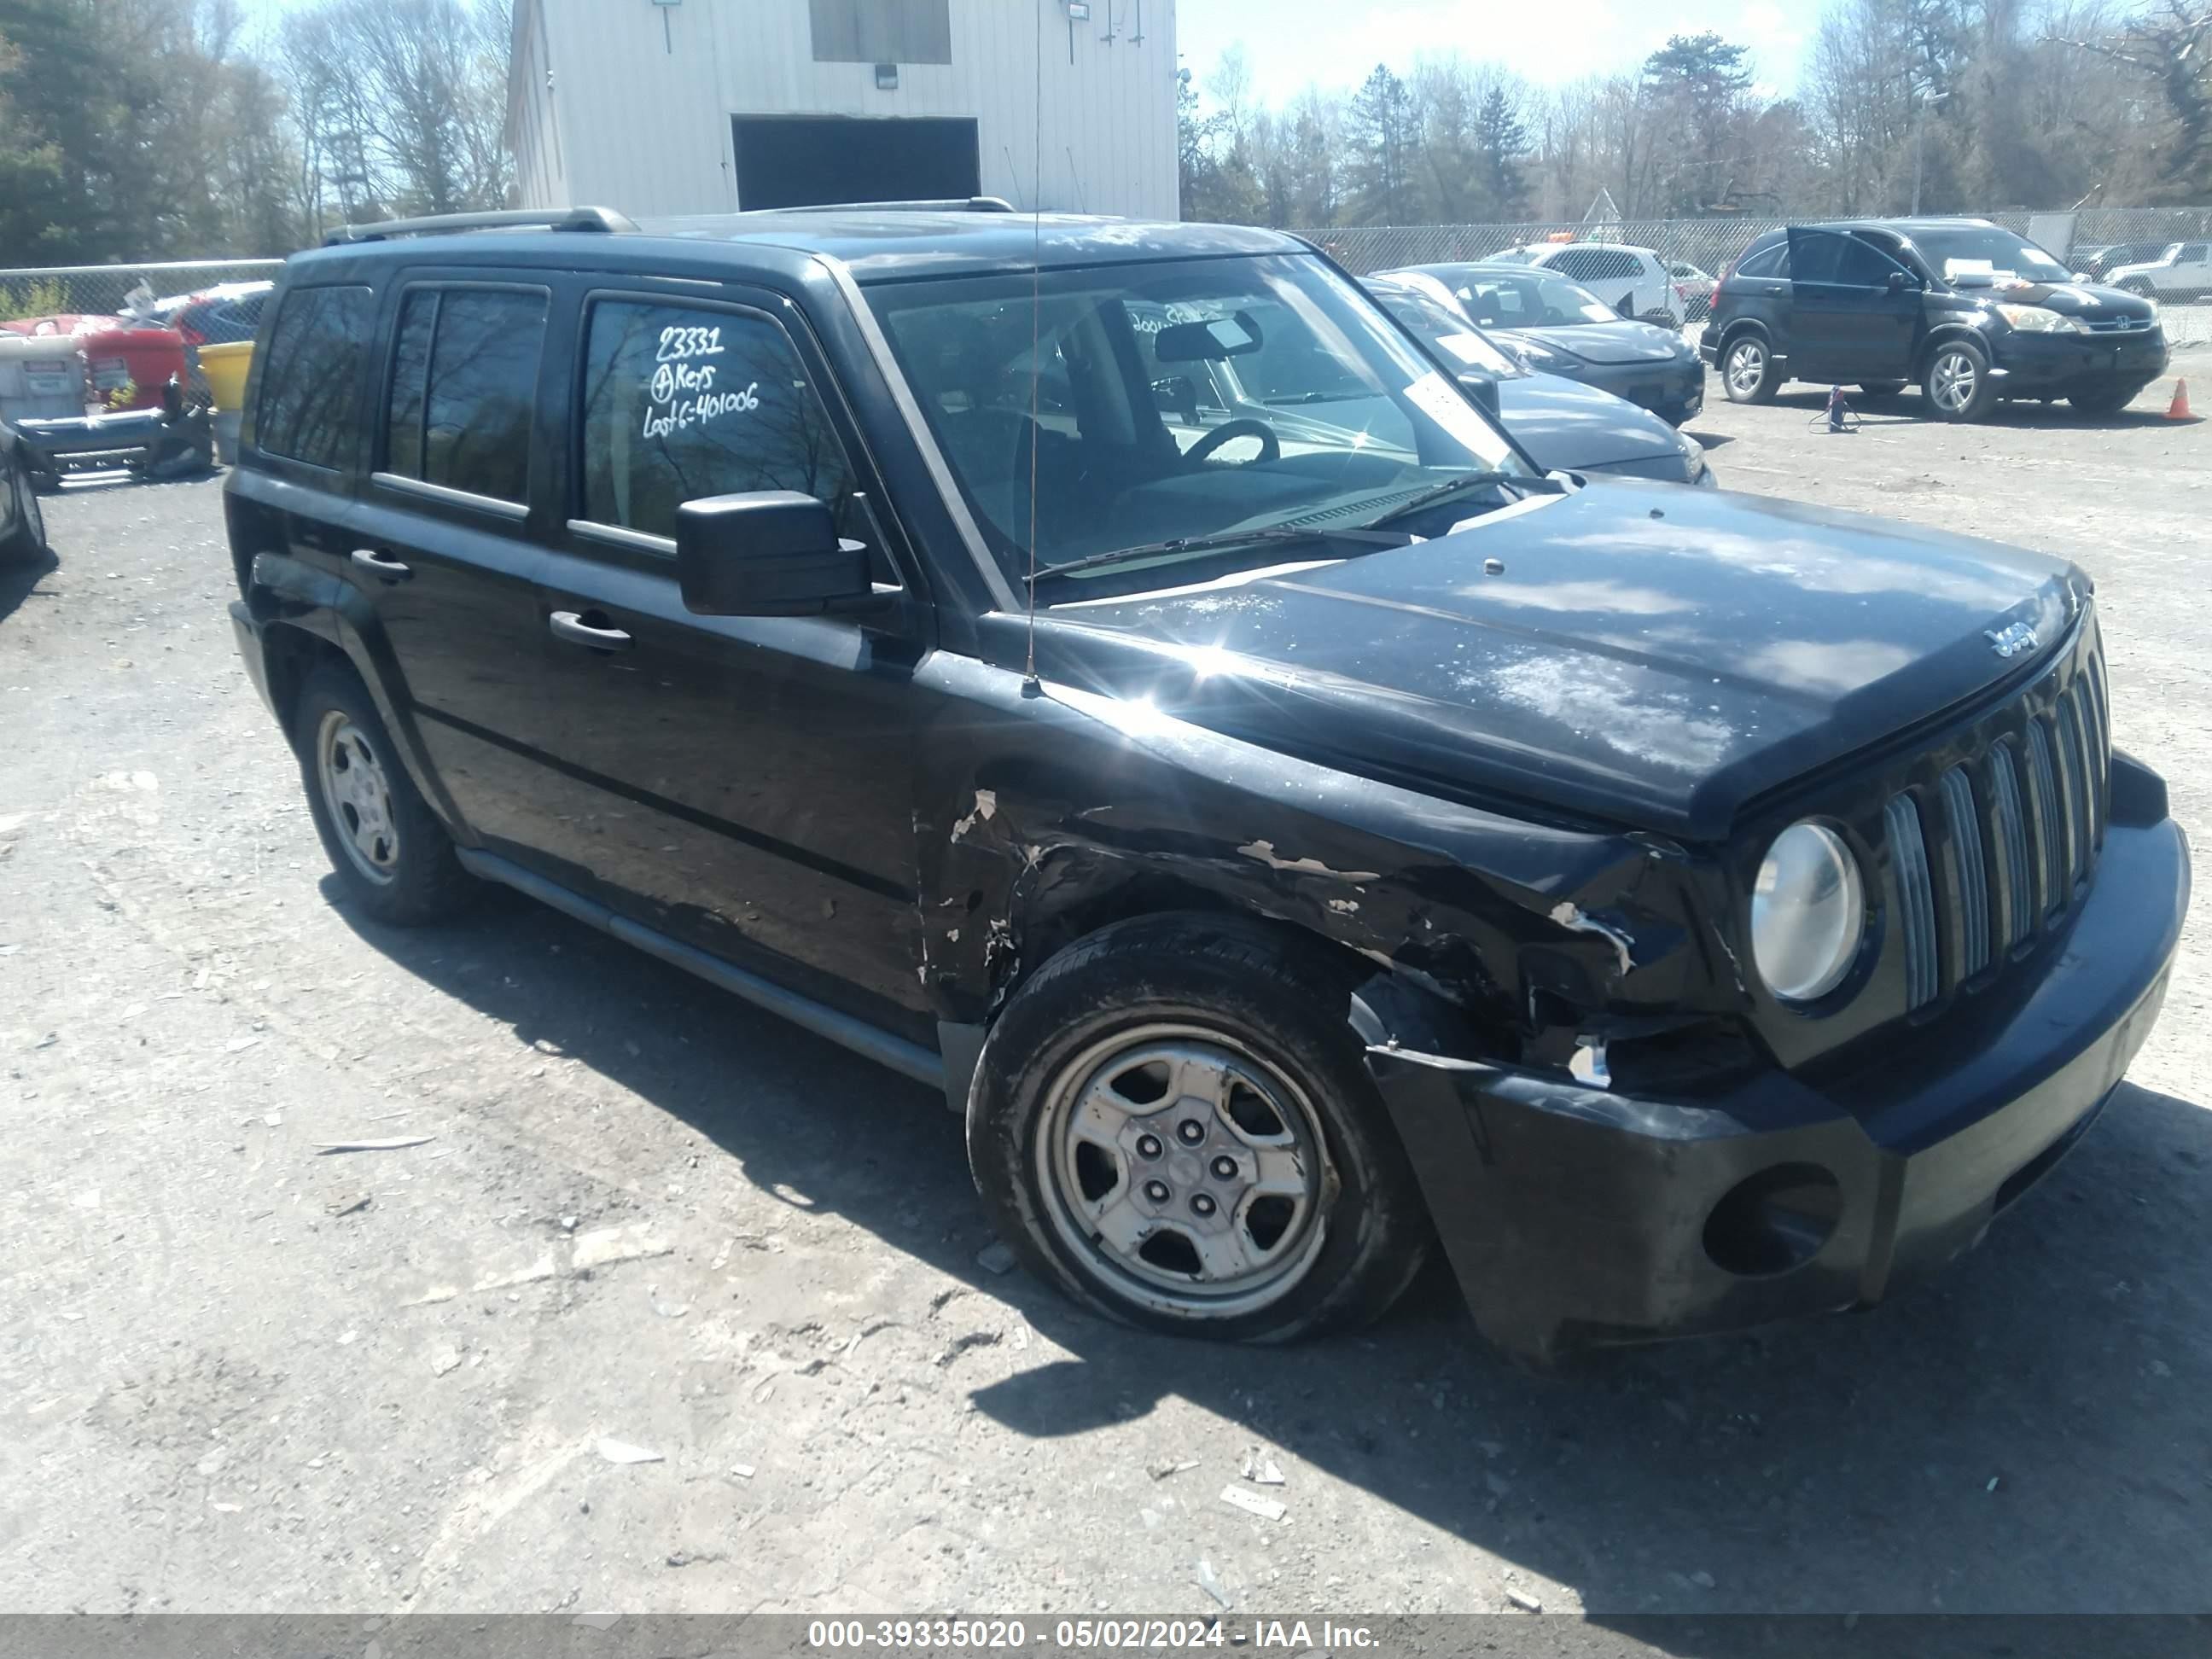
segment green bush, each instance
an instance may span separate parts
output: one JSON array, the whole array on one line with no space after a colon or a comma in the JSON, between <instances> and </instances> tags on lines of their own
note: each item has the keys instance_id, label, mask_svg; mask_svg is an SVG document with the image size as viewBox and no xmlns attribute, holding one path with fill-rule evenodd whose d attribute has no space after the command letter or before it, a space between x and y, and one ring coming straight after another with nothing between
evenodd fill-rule
<instances>
[{"instance_id":1,"label":"green bush","mask_svg":"<svg viewBox=\"0 0 2212 1659\"><path fill-rule=\"evenodd\" d=\"M58 278L33 279L15 288L0 283L0 321L40 317L68 312L70 308L68 287Z\"/></svg>"}]
</instances>

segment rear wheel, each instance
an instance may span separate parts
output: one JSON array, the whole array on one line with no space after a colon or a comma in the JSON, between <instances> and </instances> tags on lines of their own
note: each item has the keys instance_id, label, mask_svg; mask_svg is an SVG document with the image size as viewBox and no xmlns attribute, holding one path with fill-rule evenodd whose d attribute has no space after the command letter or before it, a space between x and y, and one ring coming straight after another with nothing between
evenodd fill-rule
<instances>
[{"instance_id":1,"label":"rear wheel","mask_svg":"<svg viewBox=\"0 0 2212 1659\"><path fill-rule=\"evenodd\" d=\"M1757 335L1743 335L1727 344L1721 360L1724 392L1730 400L1748 404L1771 401L1780 381L1765 338Z\"/></svg>"},{"instance_id":2,"label":"rear wheel","mask_svg":"<svg viewBox=\"0 0 2212 1659\"><path fill-rule=\"evenodd\" d=\"M9 520L12 527L0 544L0 562L28 562L46 556L49 550L39 496L27 465L19 453L10 453L0 472L0 489L9 492L11 506Z\"/></svg>"},{"instance_id":3,"label":"rear wheel","mask_svg":"<svg viewBox=\"0 0 2212 1659\"><path fill-rule=\"evenodd\" d=\"M1938 418L1954 423L1979 419L1998 399L1986 354L1978 343L1960 338L1942 343L1929 358L1922 384L1929 410Z\"/></svg>"},{"instance_id":4,"label":"rear wheel","mask_svg":"<svg viewBox=\"0 0 2212 1659\"><path fill-rule=\"evenodd\" d=\"M991 1031L968 1104L968 1142L975 1184L998 1229L1032 1272L1109 1316L1158 1330L1249 1342L1278 1341L1373 1319L1395 1301L1422 1263L1430 1231L1413 1177L1346 1018L1352 976L1294 939L1241 919L1170 915L1116 924L1061 952L1019 990Z\"/></svg>"},{"instance_id":5,"label":"rear wheel","mask_svg":"<svg viewBox=\"0 0 2212 1659\"><path fill-rule=\"evenodd\" d=\"M417 926L447 920L469 906L481 890L455 857L452 842L401 763L364 684L350 666L331 661L311 672L293 708L291 729L315 826L338 878L352 902L380 921L397 926Z\"/></svg>"}]
</instances>

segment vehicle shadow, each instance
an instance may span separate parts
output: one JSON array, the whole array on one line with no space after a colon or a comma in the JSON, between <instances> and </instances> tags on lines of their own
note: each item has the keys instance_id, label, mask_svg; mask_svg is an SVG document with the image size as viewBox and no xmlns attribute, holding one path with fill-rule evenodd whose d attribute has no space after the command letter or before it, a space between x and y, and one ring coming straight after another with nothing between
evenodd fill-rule
<instances>
[{"instance_id":1,"label":"vehicle shadow","mask_svg":"<svg viewBox=\"0 0 2212 1659\"><path fill-rule=\"evenodd\" d=\"M36 589L40 582L58 568L58 560L51 549L34 560L0 564L0 623L4 623Z\"/></svg>"},{"instance_id":2,"label":"vehicle shadow","mask_svg":"<svg viewBox=\"0 0 2212 1659\"><path fill-rule=\"evenodd\" d=\"M1970 425L2047 428L2054 429L2117 430L2191 425L2204 418L2194 416L2178 420L2169 418L2163 408L2141 399L2124 410L2101 414L2084 414L2066 402L2009 401L2000 404ZM1852 416L1865 425L1942 424L1926 411L1923 394L1911 388L1889 399L1874 400L1854 395L1856 388L1845 384L1844 398ZM1825 412L1829 394L1826 390L1808 388L1782 391L1772 399L1775 406L1804 410L1811 418Z\"/></svg>"},{"instance_id":3,"label":"vehicle shadow","mask_svg":"<svg viewBox=\"0 0 2212 1659\"><path fill-rule=\"evenodd\" d=\"M1745 1335L1600 1355L1543 1376L1507 1364L1478 1341L1447 1273L1433 1265L1397 1310L1365 1332L1283 1349L1238 1349L1127 1331L1086 1314L1019 1273L994 1278L975 1259L990 1238L968 1176L959 1124L939 1097L538 905L498 891L479 920L430 933L396 933L342 909L360 937L416 975L693 1126L733 1157L729 1178L850 1222L937 1270L1018 1306L1035 1329L1067 1353L974 1390L975 1409L1012 1434L1045 1440L1142 1417L1178 1395L1280 1451L1292 1480L1275 1494L1315 1516L1330 1475L1574 1593L1591 1613L1623 1623L1651 1613L2201 1610L2212 1575L2212 1331L2203 1310L2212 1273L2212 1233L2199 1224L2212 1164L2212 1112L2192 1102L2128 1085L2077 1152L1937 1281L1875 1310ZM1702 1651L1692 1627L1669 1627L1674 1651Z\"/></svg>"}]
</instances>

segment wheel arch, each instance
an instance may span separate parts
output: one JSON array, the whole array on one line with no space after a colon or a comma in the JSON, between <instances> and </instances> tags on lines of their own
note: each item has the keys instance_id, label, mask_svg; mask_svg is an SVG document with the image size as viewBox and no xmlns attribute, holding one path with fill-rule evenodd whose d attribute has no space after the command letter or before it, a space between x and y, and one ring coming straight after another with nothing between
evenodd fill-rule
<instances>
[{"instance_id":1,"label":"wheel arch","mask_svg":"<svg viewBox=\"0 0 2212 1659\"><path fill-rule=\"evenodd\" d=\"M1916 382L1923 380L1935 354L1943 345L1963 338L1979 348L1986 360L1994 361L1984 335L1971 325L1960 320L1941 324L1929 331L1912 358L1911 380Z\"/></svg>"}]
</instances>

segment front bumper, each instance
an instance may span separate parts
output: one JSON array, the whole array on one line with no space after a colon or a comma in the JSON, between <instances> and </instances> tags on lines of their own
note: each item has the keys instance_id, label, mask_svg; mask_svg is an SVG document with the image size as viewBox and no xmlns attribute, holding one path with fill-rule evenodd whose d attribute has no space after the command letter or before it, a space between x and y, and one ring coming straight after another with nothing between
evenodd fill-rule
<instances>
[{"instance_id":1,"label":"front bumper","mask_svg":"<svg viewBox=\"0 0 2212 1659\"><path fill-rule=\"evenodd\" d=\"M1431 1213L1480 1331L1503 1348L1540 1361L1579 1347L1753 1326L1801 1314L1868 1305L1976 1243L1993 1218L2057 1162L2109 1099L2159 1014L2189 896L2189 853L2179 826L2165 819L2110 828L2095 883L2069 932L2021 970L2040 978L2000 1006L1956 1006L1916 1041L1898 1044L1862 1071L1810 1085L1774 1072L1706 1100L1640 1099L1544 1073L1379 1048L1369 1063L1419 1176Z\"/></svg>"},{"instance_id":2,"label":"front bumper","mask_svg":"<svg viewBox=\"0 0 2212 1659\"><path fill-rule=\"evenodd\" d=\"M2154 326L2145 333L2115 337L2032 333L2010 330L1990 338L1994 366L2003 372L1999 388L2005 396L2064 397L2077 390L2087 393L2124 387L2131 393L2165 373L2170 357L2162 329Z\"/></svg>"},{"instance_id":3,"label":"front bumper","mask_svg":"<svg viewBox=\"0 0 2212 1659\"><path fill-rule=\"evenodd\" d=\"M1692 356L1651 363L1584 365L1573 377L1646 409L1678 425L1702 410L1706 376L1703 363Z\"/></svg>"}]
</instances>

